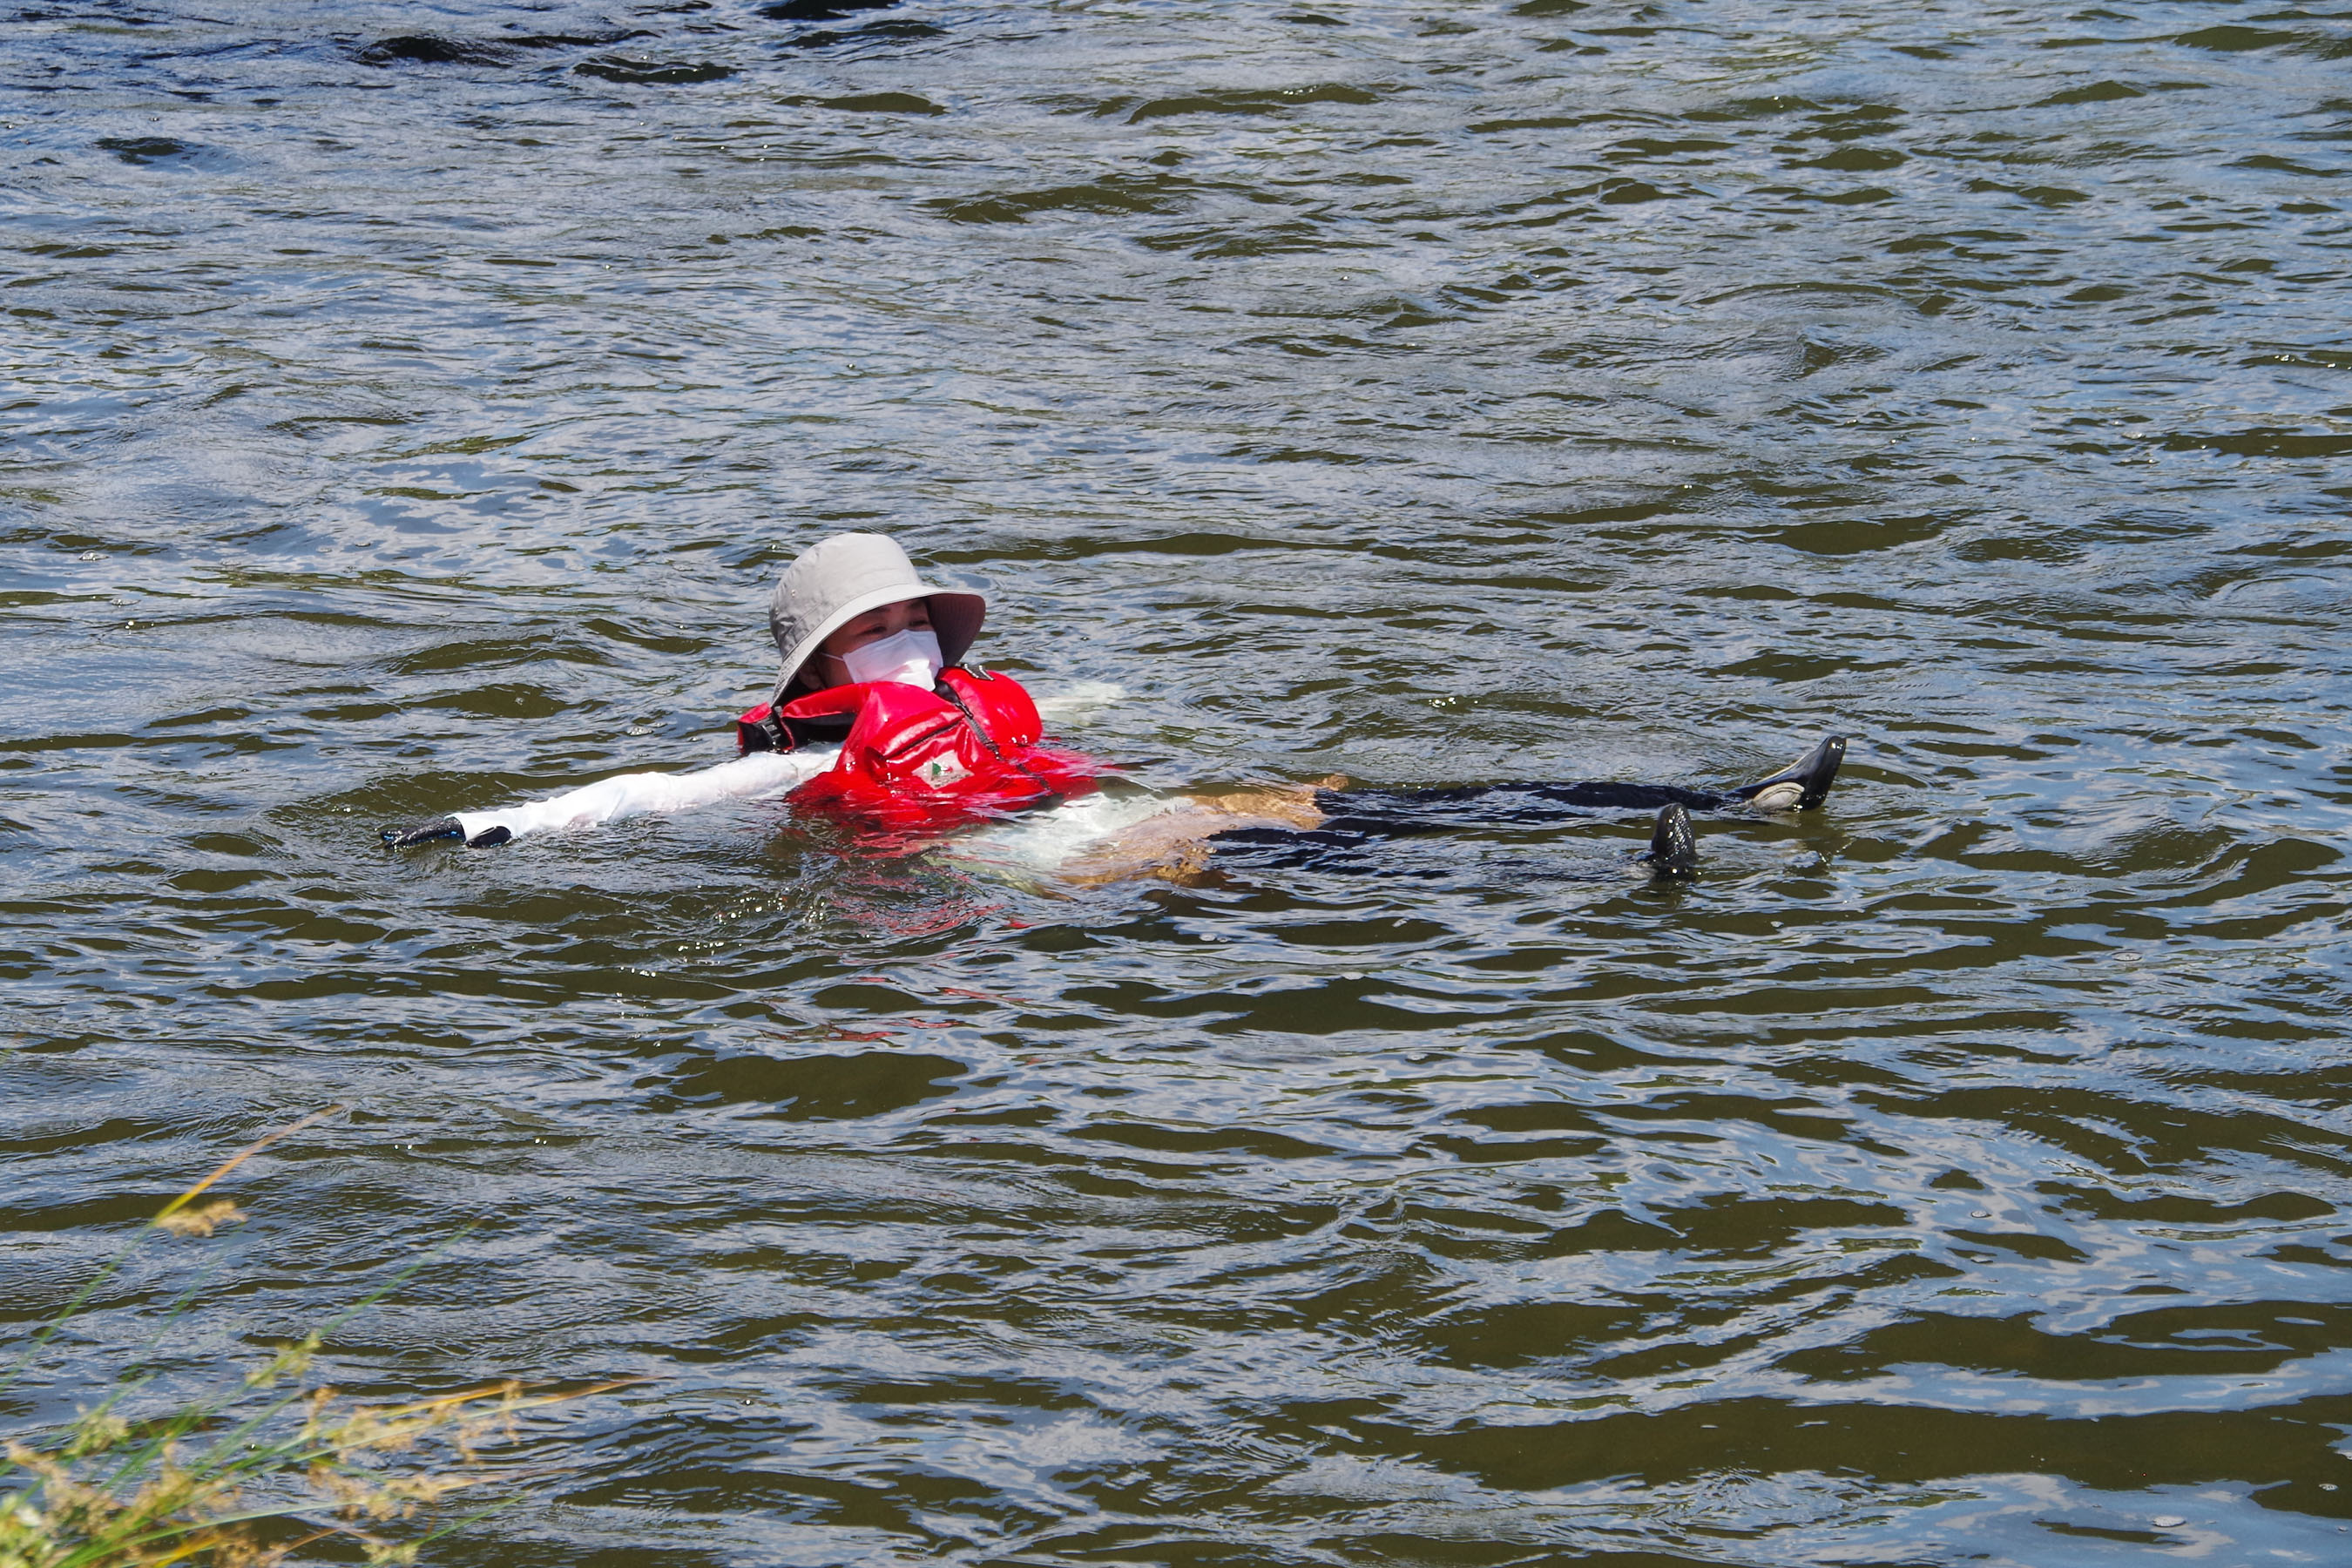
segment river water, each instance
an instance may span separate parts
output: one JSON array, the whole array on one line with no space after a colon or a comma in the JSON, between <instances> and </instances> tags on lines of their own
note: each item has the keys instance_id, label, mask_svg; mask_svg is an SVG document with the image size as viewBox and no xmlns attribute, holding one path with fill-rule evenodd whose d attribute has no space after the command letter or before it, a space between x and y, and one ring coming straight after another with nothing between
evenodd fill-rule
<instances>
[{"instance_id":1,"label":"river water","mask_svg":"<svg viewBox=\"0 0 2352 1568\"><path fill-rule=\"evenodd\" d=\"M0 426L0 963L10 1332L61 1300L138 1216L247 1139L331 1102L352 1107L237 1173L250 1224L125 1275L11 1416L68 1410L204 1261L218 1268L168 1365L190 1387L446 1243L404 1291L336 1339L329 1375L386 1397L507 1376L656 1380L570 1409L529 1446L547 1476L434 1558L461 1563L1465 1564L2343 1563L2352 1552L2352 1151L2347 1148L2348 244L2352 19L2272 5L1551 0L1279 5L910 0L895 6L21 0L0 25L5 426ZM1853 746L1828 809L1791 819L1703 818L1704 876L1657 889L1627 870L1644 824L1477 822L1323 865L1236 854L1208 884L1063 888L945 856L877 860L771 804L741 803L485 850L382 851L376 826L729 754L728 720L772 670L763 594L796 549L859 526L993 595L980 657L1060 703L1059 734L1156 787L1347 775L1380 786L1588 776L1711 784L1754 776L1832 730Z\"/></svg>"}]
</instances>

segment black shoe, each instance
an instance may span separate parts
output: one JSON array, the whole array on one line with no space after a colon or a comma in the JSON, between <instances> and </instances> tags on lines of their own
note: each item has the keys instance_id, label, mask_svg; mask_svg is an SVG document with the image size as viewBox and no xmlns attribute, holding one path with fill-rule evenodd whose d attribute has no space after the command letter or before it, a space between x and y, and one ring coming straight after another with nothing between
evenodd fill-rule
<instances>
[{"instance_id":1,"label":"black shoe","mask_svg":"<svg viewBox=\"0 0 2352 1568\"><path fill-rule=\"evenodd\" d=\"M1822 805L1839 771L1846 749L1846 737L1832 734L1784 769L1766 778L1731 791L1732 795L1765 811L1810 810Z\"/></svg>"},{"instance_id":2,"label":"black shoe","mask_svg":"<svg viewBox=\"0 0 2352 1568\"><path fill-rule=\"evenodd\" d=\"M455 817L446 816L404 828L387 826L379 830L382 840L387 847L403 848L435 841L464 839L462 825Z\"/></svg>"},{"instance_id":3,"label":"black shoe","mask_svg":"<svg viewBox=\"0 0 2352 1568\"><path fill-rule=\"evenodd\" d=\"M1679 804L1671 804L1659 810L1648 852L1639 858L1641 863L1648 866L1654 878L1686 878L1696 872L1698 855L1695 834L1687 809Z\"/></svg>"}]
</instances>

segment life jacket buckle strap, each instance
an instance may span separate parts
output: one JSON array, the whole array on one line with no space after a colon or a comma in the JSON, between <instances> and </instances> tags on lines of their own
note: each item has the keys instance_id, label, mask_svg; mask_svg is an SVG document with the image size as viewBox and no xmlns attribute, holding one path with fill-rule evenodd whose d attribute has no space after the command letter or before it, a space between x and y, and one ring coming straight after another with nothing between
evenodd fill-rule
<instances>
[{"instance_id":1,"label":"life jacket buckle strap","mask_svg":"<svg viewBox=\"0 0 2352 1568\"><path fill-rule=\"evenodd\" d=\"M938 694L953 706L961 714L985 748L997 762L1016 769L1044 788L1048 799L1065 799L1064 792L1054 789L1051 784L1023 760L1008 757L962 696L947 681L941 680L935 689Z\"/></svg>"}]
</instances>

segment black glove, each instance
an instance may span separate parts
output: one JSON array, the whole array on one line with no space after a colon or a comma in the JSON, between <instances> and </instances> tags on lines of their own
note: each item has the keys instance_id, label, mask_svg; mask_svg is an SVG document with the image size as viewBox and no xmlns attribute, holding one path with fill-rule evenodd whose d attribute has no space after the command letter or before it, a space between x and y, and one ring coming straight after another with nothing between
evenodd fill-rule
<instances>
[{"instance_id":1,"label":"black glove","mask_svg":"<svg viewBox=\"0 0 2352 1568\"><path fill-rule=\"evenodd\" d=\"M382 840L387 847L401 848L437 841L464 839L468 847L486 847L505 844L514 836L505 826L493 826L466 840L461 823L454 816L446 816L404 828L385 827L379 830Z\"/></svg>"},{"instance_id":2,"label":"black glove","mask_svg":"<svg viewBox=\"0 0 2352 1568\"><path fill-rule=\"evenodd\" d=\"M401 848L440 840L458 840L464 837L463 828L456 817L445 816L403 828L385 826L379 831L382 840L387 847Z\"/></svg>"}]
</instances>

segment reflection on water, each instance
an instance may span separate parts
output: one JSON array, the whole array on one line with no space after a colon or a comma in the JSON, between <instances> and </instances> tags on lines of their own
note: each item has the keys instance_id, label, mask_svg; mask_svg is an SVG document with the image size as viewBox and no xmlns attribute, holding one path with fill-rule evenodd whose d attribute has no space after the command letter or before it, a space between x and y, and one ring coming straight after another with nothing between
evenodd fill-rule
<instances>
[{"instance_id":1,"label":"reflection on water","mask_svg":"<svg viewBox=\"0 0 2352 1568\"><path fill-rule=\"evenodd\" d=\"M7 444L0 458L5 1139L16 1187L3 1296L20 1325L81 1279L120 1220L260 1129L335 1100L358 1109L252 1166L200 1365L322 1317L357 1269L479 1226L335 1352L346 1387L433 1391L493 1376L656 1375L543 1443L570 1479L471 1532L451 1560L1260 1563L2336 1561L2352 1517L2344 1110L2346 375L2343 22L2256 5L2126 4L2079 10L1485 0L1444 7L873 4L185 5L58 0L5 22ZM1752 777L1832 728L1856 743L1826 813L1703 825L1707 874L1676 889L1617 875L1647 825L1610 816L1570 833L1491 821L1326 868L1237 862L1220 884L1062 889L945 856L884 862L757 802L471 853L380 854L376 824L499 804L614 773L712 763L770 668L761 596L798 546L840 526L880 527L995 595L981 658L1072 702L1060 731L1143 783ZM100 1321L127 1342L170 1299L160 1278L110 1295ZM84 1344L22 1414L69 1410Z\"/></svg>"}]
</instances>

